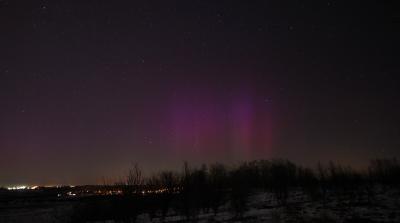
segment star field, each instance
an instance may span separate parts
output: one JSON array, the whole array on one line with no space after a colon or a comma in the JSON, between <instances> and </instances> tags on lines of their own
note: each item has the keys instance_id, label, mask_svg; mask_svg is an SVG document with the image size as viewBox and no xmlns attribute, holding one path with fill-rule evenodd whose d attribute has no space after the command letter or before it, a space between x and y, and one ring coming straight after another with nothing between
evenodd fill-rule
<instances>
[{"instance_id":1,"label":"star field","mask_svg":"<svg viewBox=\"0 0 400 223\"><path fill-rule=\"evenodd\" d=\"M1 0L0 8L0 186L23 183L40 184L80 184L95 183L104 176L119 176L131 162L138 162L150 172L165 168L179 168L185 159L193 163L212 162L234 163L240 160L286 158L307 165L313 165L320 161L335 160L362 168L370 158L399 156L400 142L398 61L399 13L390 3L325 1L309 2L254 1L250 2L213 1L157 1L151 2L121 1L13 1Z\"/></svg>"}]
</instances>

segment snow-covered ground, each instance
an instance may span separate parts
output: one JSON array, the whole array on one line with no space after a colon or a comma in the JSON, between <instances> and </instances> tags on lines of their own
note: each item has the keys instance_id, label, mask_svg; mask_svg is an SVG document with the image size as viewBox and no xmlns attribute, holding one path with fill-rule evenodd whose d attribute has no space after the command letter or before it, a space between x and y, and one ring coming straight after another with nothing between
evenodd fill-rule
<instances>
[{"instance_id":1,"label":"snow-covered ground","mask_svg":"<svg viewBox=\"0 0 400 223\"><path fill-rule=\"evenodd\" d=\"M215 216L211 213L200 213L195 221L200 222L270 222L274 223L285 222L386 222L400 222L400 190L392 188L377 187L375 190L373 202L367 202L367 196L350 196L349 199L340 199L328 198L324 204L320 201L313 201L306 195L299 190L291 192L288 200L287 205L280 205L274 198L273 194L261 192L257 192L250 196L249 195L247 208L242 218L235 218L228 203L220 207L220 211ZM20 202L11 202L0 204L0 223L39 222L69 222L74 210L73 208L75 203L70 201L46 201L34 202L27 200ZM171 210L164 222L187 222L184 217L177 214ZM137 217L137 222L162 222L161 218L156 218L150 219L149 214L143 214ZM105 222L115 222L110 220Z\"/></svg>"},{"instance_id":2,"label":"snow-covered ground","mask_svg":"<svg viewBox=\"0 0 400 223\"><path fill-rule=\"evenodd\" d=\"M249 197L248 202L248 207L243 217L240 219L235 218L229 208L229 204L224 205L216 216L212 214L200 214L197 221L201 223L212 222L269 222L273 223L288 222L359 222L400 222L400 190L383 188L377 188L376 194L372 204L367 204L366 198L357 198L346 200L328 199L324 206L321 201L312 201L303 193L299 191L292 192L286 205L279 205L272 193L257 193ZM173 215L167 218L165 222L185 222L185 217ZM162 222L158 219L150 220L147 215L140 215L137 222Z\"/></svg>"}]
</instances>

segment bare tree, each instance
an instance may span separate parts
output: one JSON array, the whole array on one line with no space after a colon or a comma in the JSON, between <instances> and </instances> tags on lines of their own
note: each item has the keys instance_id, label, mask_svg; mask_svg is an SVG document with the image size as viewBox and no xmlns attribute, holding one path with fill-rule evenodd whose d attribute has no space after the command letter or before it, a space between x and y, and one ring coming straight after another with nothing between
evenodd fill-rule
<instances>
[{"instance_id":1,"label":"bare tree","mask_svg":"<svg viewBox=\"0 0 400 223\"><path fill-rule=\"evenodd\" d=\"M144 181L141 168L140 169L139 165L136 163L132 165L132 166L129 170L126 180L126 184L129 186L137 186L142 185Z\"/></svg>"}]
</instances>

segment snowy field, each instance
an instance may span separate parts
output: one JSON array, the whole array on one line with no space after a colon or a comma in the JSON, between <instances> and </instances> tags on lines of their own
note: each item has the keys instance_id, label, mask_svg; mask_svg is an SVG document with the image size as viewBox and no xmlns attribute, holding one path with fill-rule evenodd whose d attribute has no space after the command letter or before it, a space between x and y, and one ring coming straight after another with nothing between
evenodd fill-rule
<instances>
[{"instance_id":1,"label":"snowy field","mask_svg":"<svg viewBox=\"0 0 400 223\"><path fill-rule=\"evenodd\" d=\"M188 220L184 217L178 214L172 209L168 212L167 217L163 220L158 216L152 218L147 214L141 214L137 217L136 222L227 222L329 222L400 222L400 190L386 187L376 187L373 198L362 195L349 196L349 199L333 199L331 195L325 202L313 200L300 191L292 191L285 205L281 204L274 198L273 194L260 192L254 193L248 197L247 206L242 217L236 217L232 211L229 202L219 208L218 214L200 212L195 219ZM53 200L17 199L19 200L3 202L0 205L0 223L14 223L25 222L29 223L66 222L74 222L73 215L79 200ZM107 222L112 223L116 221L109 219L94 222Z\"/></svg>"}]
</instances>

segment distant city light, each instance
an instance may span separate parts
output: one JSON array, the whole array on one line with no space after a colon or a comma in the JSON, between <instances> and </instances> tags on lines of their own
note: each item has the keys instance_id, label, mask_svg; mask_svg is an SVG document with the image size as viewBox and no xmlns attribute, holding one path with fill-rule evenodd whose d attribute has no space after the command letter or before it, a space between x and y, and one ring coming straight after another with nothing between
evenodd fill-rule
<instances>
[{"instance_id":1,"label":"distant city light","mask_svg":"<svg viewBox=\"0 0 400 223\"><path fill-rule=\"evenodd\" d=\"M17 186L7 187L8 190L35 190L39 188L39 186L29 186L23 185L19 185Z\"/></svg>"},{"instance_id":2,"label":"distant city light","mask_svg":"<svg viewBox=\"0 0 400 223\"><path fill-rule=\"evenodd\" d=\"M27 186L24 186L23 185L19 186L10 187L6 188L9 190L23 190L27 189Z\"/></svg>"},{"instance_id":3,"label":"distant city light","mask_svg":"<svg viewBox=\"0 0 400 223\"><path fill-rule=\"evenodd\" d=\"M67 195L70 196L76 196L76 194L71 192L68 192Z\"/></svg>"}]
</instances>

